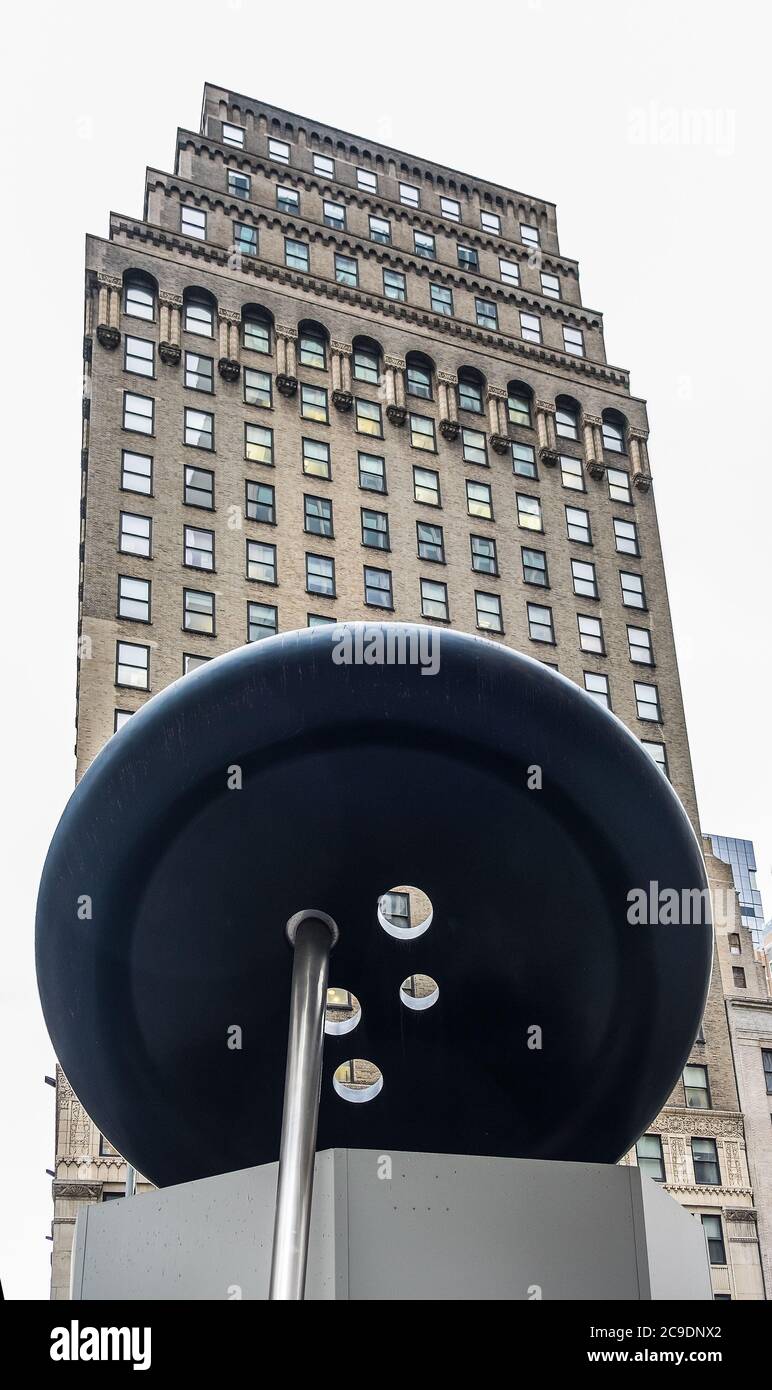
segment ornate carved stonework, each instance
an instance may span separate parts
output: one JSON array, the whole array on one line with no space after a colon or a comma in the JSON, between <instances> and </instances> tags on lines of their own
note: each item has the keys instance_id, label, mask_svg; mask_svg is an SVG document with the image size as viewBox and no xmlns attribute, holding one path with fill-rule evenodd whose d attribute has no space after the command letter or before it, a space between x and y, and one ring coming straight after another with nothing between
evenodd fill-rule
<instances>
[{"instance_id":1,"label":"ornate carved stonework","mask_svg":"<svg viewBox=\"0 0 772 1390\"><path fill-rule=\"evenodd\" d=\"M218 318L224 322L239 324L241 321L241 315L240 311L229 310L218 307Z\"/></svg>"},{"instance_id":2,"label":"ornate carved stonework","mask_svg":"<svg viewBox=\"0 0 772 1390\"><path fill-rule=\"evenodd\" d=\"M599 429L602 425L602 420L601 416L589 414L586 412L582 412L582 422L584 425L597 426Z\"/></svg>"},{"instance_id":3,"label":"ornate carved stonework","mask_svg":"<svg viewBox=\"0 0 772 1390\"><path fill-rule=\"evenodd\" d=\"M81 1199L90 1198L95 1200L100 1197L103 1184L98 1182L55 1182L52 1185L54 1200L61 1199Z\"/></svg>"},{"instance_id":4,"label":"ornate carved stonework","mask_svg":"<svg viewBox=\"0 0 772 1390\"><path fill-rule=\"evenodd\" d=\"M490 434L490 443L493 450L499 454L503 454L507 452L509 448L509 440L507 437L497 433Z\"/></svg>"},{"instance_id":5,"label":"ornate carved stonework","mask_svg":"<svg viewBox=\"0 0 772 1390\"><path fill-rule=\"evenodd\" d=\"M554 467L558 465L559 457L557 451L547 446L542 446L539 451L539 457L544 464L549 467Z\"/></svg>"},{"instance_id":6,"label":"ornate carved stonework","mask_svg":"<svg viewBox=\"0 0 772 1390\"><path fill-rule=\"evenodd\" d=\"M221 357L218 362L218 369L221 376L225 381L234 382L238 380L241 368L239 362L233 359L225 357Z\"/></svg>"},{"instance_id":7,"label":"ornate carved stonework","mask_svg":"<svg viewBox=\"0 0 772 1390\"><path fill-rule=\"evenodd\" d=\"M298 381L297 377L288 375L284 373L279 373L276 377L276 386L278 391L282 394L289 397L294 395L297 391L298 387Z\"/></svg>"},{"instance_id":8,"label":"ornate carved stonework","mask_svg":"<svg viewBox=\"0 0 772 1390\"><path fill-rule=\"evenodd\" d=\"M165 291L159 291L159 303L171 308L181 308L183 304L183 299L182 295Z\"/></svg>"},{"instance_id":9,"label":"ornate carved stonework","mask_svg":"<svg viewBox=\"0 0 772 1390\"><path fill-rule=\"evenodd\" d=\"M404 371L406 367L406 362L405 358L388 354L384 354L384 365L399 370Z\"/></svg>"},{"instance_id":10,"label":"ornate carved stonework","mask_svg":"<svg viewBox=\"0 0 772 1390\"><path fill-rule=\"evenodd\" d=\"M348 343L344 343L332 340L330 344L331 350L336 353L346 356L350 356L352 353L352 345Z\"/></svg>"},{"instance_id":11,"label":"ornate carved stonework","mask_svg":"<svg viewBox=\"0 0 772 1390\"><path fill-rule=\"evenodd\" d=\"M697 1110L685 1114L671 1113L667 1111L662 1112L649 1126L650 1132L695 1135L701 1137L724 1136L743 1138L744 1134L742 1116L711 1111Z\"/></svg>"},{"instance_id":12,"label":"ornate carved stonework","mask_svg":"<svg viewBox=\"0 0 772 1390\"><path fill-rule=\"evenodd\" d=\"M650 490L651 484L651 479L650 475L638 471L633 473L632 480L634 487L640 491L646 493Z\"/></svg>"},{"instance_id":13,"label":"ornate carved stonework","mask_svg":"<svg viewBox=\"0 0 772 1390\"><path fill-rule=\"evenodd\" d=\"M122 279L120 275L115 275L100 271L97 275L97 280L99 285L112 289L120 291L122 288Z\"/></svg>"},{"instance_id":14,"label":"ornate carved stonework","mask_svg":"<svg viewBox=\"0 0 772 1390\"><path fill-rule=\"evenodd\" d=\"M97 327L97 339L102 346L111 351L118 347L121 337L119 330L106 324L99 324Z\"/></svg>"},{"instance_id":15,"label":"ornate carved stonework","mask_svg":"<svg viewBox=\"0 0 772 1390\"><path fill-rule=\"evenodd\" d=\"M437 377L438 381L446 385L450 385L454 386L458 384L457 374L452 372L442 371L437 371Z\"/></svg>"},{"instance_id":16,"label":"ornate carved stonework","mask_svg":"<svg viewBox=\"0 0 772 1390\"><path fill-rule=\"evenodd\" d=\"M540 399L536 399L535 404L536 410L545 414L556 414L556 407L554 402Z\"/></svg>"},{"instance_id":17,"label":"ornate carved stonework","mask_svg":"<svg viewBox=\"0 0 772 1390\"><path fill-rule=\"evenodd\" d=\"M296 327L276 323L275 327L277 336L287 339L297 340L298 336L298 331Z\"/></svg>"},{"instance_id":18,"label":"ornate carved stonework","mask_svg":"<svg viewBox=\"0 0 772 1390\"><path fill-rule=\"evenodd\" d=\"M386 414L388 419L394 424L400 426L405 423L407 412L406 407L395 404L389 404L386 408Z\"/></svg>"},{"instance_id":19,"label":"ornate carved stonework","mask_svg":"<svg viewBox=\"0 0 772 1390\"><path fill-rule=\"evenodd\" d=\"M591 459L586 466L588 474L594 479L601 480L604 478L606 470L605 464L601 461L597 459Z\"/></svg>"},{"instance_id":20,"label":"ornate carved stonework","mask_svg":"<svg viewBox=\"0 0 772 1390\"><path fill-rule=\"evenodd\" d=\"M487 400L503 400L507 400L507 392L506 388L488 385L487 390Z\"/></svg>"},{"instance_id":21,"label":"ornate carved stonework","mask_svg":"<svg viewBox=\"0 0 772 1390\"><path fill-rule=\"evenodd\" d=\"M159 345L159 354L161 361L167 365L173 366L177 366L181 359L181 347L177 344L167 341L162 341Z\"/></svg>"},{"instance_id":22,"label":"ornate carved stonework","mask_svg":"<svg viewBox=\"0 0 772 1390\"><path fill-rule=\"evenodd\" d=\"M439 426L440 432L445 439L452 441L457 440L460 430L460 425L458 421L447 419L441 419Z\"/></svg>"},{"instance_id":23,"label":"ornate carved stonework","mask_svg":"<svg viewBox=\"0 0 772 1390\"><path fill-rule=\"evenodd\" d=\"M338 389L333 391L332 396L332 400L335 407L342 412L347 412L351 410L353 403L353 396L352 392L346 390Z\"/></svg>"}]
</instances>

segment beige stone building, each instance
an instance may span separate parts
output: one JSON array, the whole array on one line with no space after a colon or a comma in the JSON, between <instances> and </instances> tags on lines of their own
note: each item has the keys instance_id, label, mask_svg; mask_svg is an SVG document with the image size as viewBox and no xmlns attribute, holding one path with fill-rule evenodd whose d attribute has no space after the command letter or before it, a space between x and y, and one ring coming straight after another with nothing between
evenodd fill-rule
<instances>
[{"instance_id":1,"label":"beige stone building","mask_svg":"<svg viewBox=\"0 0 772 1390\"><path fill-rule=\"evenodd\" d=\"M631 394L628 372L606 360L602 314L582 302L578 264L560 249L555 205L207 85L199 131L179 129L172 171L147 170L143 216L112 212L108 238L88 236L86 251L77 768L79 776L105 742L151 695L210 657L272 633L345 618L422 620L479 633L552 664L620 716L670 778L696 827L697 811L652 486L645 402ZM719 1209L728 1259L715 1291L759 1297L761 1289L752 1195L718 959L703 1029L690 1060L707 1073L710 1105L696 1114L682 1082L655 1128L672 1190L695 1211ZM66 1298L72 1223L77 1204L114 1195L124 1172L59 1076L53 1296ZM720 1176L688 1141L691 1135L716 1144ZM743 1216L743 1259L729 1239L730 1214Z\"/></svg>"}]
</instances>

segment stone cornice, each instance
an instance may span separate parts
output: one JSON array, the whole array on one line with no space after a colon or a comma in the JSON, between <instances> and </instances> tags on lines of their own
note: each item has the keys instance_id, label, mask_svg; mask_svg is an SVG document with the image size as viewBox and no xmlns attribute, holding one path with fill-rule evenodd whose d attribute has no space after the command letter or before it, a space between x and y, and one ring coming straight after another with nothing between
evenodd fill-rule
<instances>
[{"instance_id":1,"label":"stone cornice","mask_svg":"<svg viewBox=\"0 0 772 1390\"><path fill-rule=\"evenodd\" d=\"M744 1131L743 1116L736 1112L726 1112L708 1109L692 1109L685 1111L672 1111L665 1108L650 1125L650 1132L658 1133L664 1136L669 1132L697 1137L736 1137L744 1140Z\"/></svg>"},{"instance_id":2,"label":"stone cornice","mask_svg":"<svg viewBox=\"0 0 772 1390\"><path fill-rule=\"evenodd\" d=\"M687 1183L683 1184L665 1183L663 1189L676 1195L683 1199L684 1196L694 1199L699 1199L707 1203L708 1198L719 1196L723 1198L735 1198L746 1197L749 1201L753 1201L753 1193L751 1187L727 1187L721 1184L707 1184ZM746 1217L751 1214L747 1211Z\"/></svg>"},{"instance_id":3,"label":"stone cornice","mask_svg":"<svg viewBox=\"0 0 772 1390\"><path fill-rule=\"evenodd\" d=\"M504 353L516 359L548 364L559 368L563 376L587 377L606 386L610 385L621 388L621 392L628 400L629 374L623 369L563 353L549 346L533 344L498 333L491 333L471 323L434 314L430 310L386 299L369 292L342 286L314 275L306 275L275 264L245 257L239 275L243 277L246 289L249 279L272 281L359 309L366 308L382 316L429 328L435 338L441 335L479 345L483 351ZM128 245L133 241L145 242L174 254L174 264L179 265L182 258L210 263L215 270L228 267L229 252L206 242L189 240L156 226L114 213L111 217L111 240L115 241L115 232L126 238L117 244ZM229 283L236 284L232 271L228 277Z\"/></svg>"}]
</instances>

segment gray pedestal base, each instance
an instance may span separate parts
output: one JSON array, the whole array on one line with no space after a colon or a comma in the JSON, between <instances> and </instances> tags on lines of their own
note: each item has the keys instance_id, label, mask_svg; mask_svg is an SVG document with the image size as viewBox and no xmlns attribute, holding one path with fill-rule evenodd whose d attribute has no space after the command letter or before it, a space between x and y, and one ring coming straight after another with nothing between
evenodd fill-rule
<instances>
[{"instance_id":1,"label":"gray pedestal base","mask_svg":"<svg viewBox=\"0 0 772 1390\"><path fill-rule=\"evenodd\" d=\"M336 1149L317 1154L306 1297L315 1300L530 1300L711 1299L710 1279L702 1224L635 1168L492 1158ZM72 1297L76 1299L265 1299L268 1293L277 1163L85 1208L78 1218L73 1252Z\"/></svg>"}]
</instances>

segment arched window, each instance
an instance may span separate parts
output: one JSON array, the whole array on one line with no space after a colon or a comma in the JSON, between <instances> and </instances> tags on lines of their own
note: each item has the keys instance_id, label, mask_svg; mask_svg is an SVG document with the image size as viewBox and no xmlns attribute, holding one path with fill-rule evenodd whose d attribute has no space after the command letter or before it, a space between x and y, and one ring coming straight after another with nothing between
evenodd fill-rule
<instances>
[{"instance_id":1,"label":"arched window","mask_svg":"<svg viewBox=\"0 0 772 1390\"><path fill-rule=\"evenodd\" d=\"M602 412L602 431L604 448L610 451L622 454L626 454L625 435L626 422L624 416L617 411L609 409Z\"/></svg>"},{"instance_id":2,"label":"arched window","mask_svg":"<svg viewBox=\"0 0 772 1390\"><path fill-rule=\"evenodd\" d=\"M209 337L213 337L216 311L216 302L213 296L205 290L196 288L186 290L183 297L184 305L184 328L186 332Z\"/></svg>"},{"instance_id":3,"label":"arched window","mask_svg":"<svg viewBox=\"0 0 772 1390\"><path fill-rule=\"evenodd\" d=\"M507 393L508 418L510 423L514 425L528 428L532 427L532 406L533 394L532 389L523 382L513 381L508 384Z\"/></svg>"},{"instance_id":4,"label":"arched window","mask_svg":"<svg viewBox=\"0 0 772 1390\"><path fill-rule=\"evenodd\" d=\"M458 385L459 405L460 409L479 414L483 412L483 394L484 382L480 373L468 368L462 368L458 375Z\"/></svg>"},{"instance_id":5,"label":"arched window","mask_svg":"<svg viewBox=\"0 0 772 1390\"><path fill-rule=\"evenodd\" d=\"M557 435L561 438L578 441L579 437L580 409L578 403L569 396L558 396L556 400L556 410L555 425Z\"/></svg>"},{"instance_id":6,"label":"arched window","mask_svg":"<svg viewBox=\"0 0 772 1390\"><path fill-rule=\"evenodd\" d=\"M328 334L321 324L310 322L305 322L300 325L299 332L299 361L301 365L318 369L325 370L327 365L327 350Z\"/></svg>"},{"instance_id":7,"label":"arched window","mask_svg":"<svg viewBox=\"0 0 772 1390\"><path fill-rule=\"evenodd\" d=\"M124 313L129 316L149 321L153 321L155 317L155 307L157 286L155 281L149 276L142 272L128 272L124 278Z\"/></svg>"},{"instance_id":8,"label":"arched window","mask_svg":"<svg viewBox=\"0 0 772 1390\"><path fill-rule=\"evenodd\" d=\"M250 304L244 306L242 310L242 335L244 348L256 352L267 354L272 353L272 331L273 325L271 315L260 306Z\"/></svg>"},{"instance_id":9,"label":"arched window","mask_svg":"<svg viewBox=\"0 0 772 1390\"><path fill-rule=\"evenodd\" d=\"M380 347L373 341L366 338L355 338L353 345L353 375L355 379L377 385L380 377Z\"/></svg>"},{"instance_id":10,"label":"arched window","mask_svg":"<svg viewBox=\"0 0 772 1390\"><path fill-rule=\"evenodd\" d=\"M432 382L432 364L429 359L420 354L412 353L407 355L406 362L407 394L429 400L433 397Z\"/></svg>"}]
</instances>

